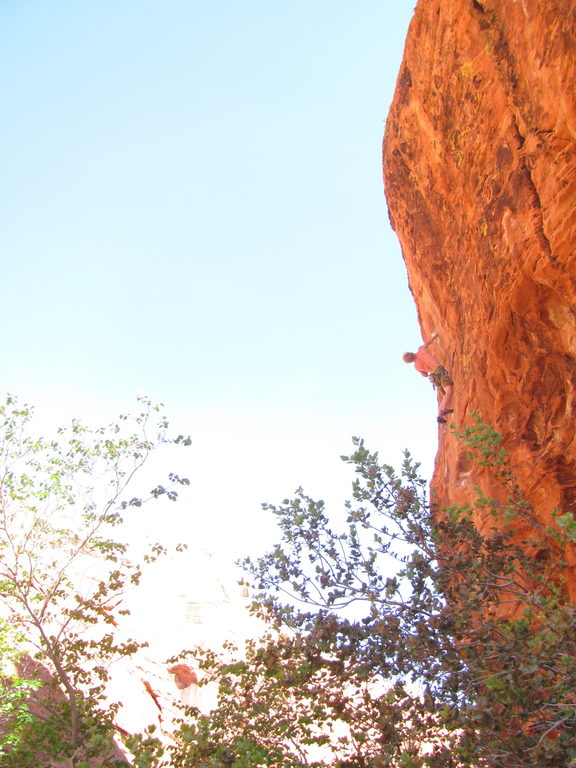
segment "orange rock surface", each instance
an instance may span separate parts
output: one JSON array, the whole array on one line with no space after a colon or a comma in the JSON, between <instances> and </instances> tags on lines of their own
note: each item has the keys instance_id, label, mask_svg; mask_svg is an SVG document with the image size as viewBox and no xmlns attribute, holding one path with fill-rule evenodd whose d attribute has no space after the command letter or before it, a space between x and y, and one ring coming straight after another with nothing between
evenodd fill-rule
<instances>
[{"instance_id":1,"label":"orange rock surface","mask_svg":"<svg viewBox=\"0 0 576 768\"><path fill-rule=\"evenodd\" d=\"M553 509L576 513L576 37L576 0L419 0L409 32L384 139L384 179L391 223L400 241L424 339L435 329L441 337L432 350L451 373L455 383L454 418L459 427L471 423L473 410L502 433L511 464L528 498L543 521L549 520ZM476 484L491 494L490 480L471 466L461 442L442 426L432 488L442 504L468 501ZM569 588L576 600L576 578L573 574Z\"/></svg>"}]
</instances>

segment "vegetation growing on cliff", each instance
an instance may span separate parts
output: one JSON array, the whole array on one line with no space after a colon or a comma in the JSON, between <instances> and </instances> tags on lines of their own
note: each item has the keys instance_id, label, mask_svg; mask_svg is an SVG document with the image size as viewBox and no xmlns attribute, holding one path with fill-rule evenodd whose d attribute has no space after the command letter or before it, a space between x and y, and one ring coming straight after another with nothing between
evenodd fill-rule
<instances>
[{"instance_id":1,"label":"vegetation growing on cliff","mask_svg":"<svg viewBox=\"0 0 576 768\"><path fill-rule=\"evenodd\" d=\"M30 434L31 409L9 396L0 409L0 644L3 680L0 686L0 752L5 768L35 768L53 759L70 760L73 766L86 766L95 755L113 764L114 718L120 704L106 697L111 663L121 656L131 656L141 645L134 640L118 641L116 630L117 620L121 613L120 597L127 586L138 583L142 567L130 559L126 544L118 539L123 516L137 511L145 501L177 497L177 488L189 481L171 473L167 485L156 485L147 496L134 495L133 484L159 443L190 444L190 440L181 435L171 440L166 435L168 424L159 407L141 397L140 412L135 417L121 416L118 421L101 428L90 428L75 420L51 441ZM152 560L164 551L159 544L145 557ZM31 704L27 696L32 685L39 689ZM6 622L18 628L18 633L7 634ZM92 577L86 577L87 565L92 565Z\"/></svg>"},{"instance_id":2,"label":"vegetation growing on cliff","mask_svg":"<svg viewBox=\"0 0 576 768\"><path fill-rule=\"evenodd\" d=\"M178 658L195 656L203 685L218 685L218 706L208 714L184 707L179 726L168 741L149 728L142 734L123 734L133 768L305 768L466 768L547 768L576 765L576 612L566 599L559 556L568 541L576 541L576 525L570 515L557 518L554 530L542 530L509 469L497 434L479 421L461 434L472 455L501 481L500 501L478 494L473 507L434 509L417 468L407 454L399 473L381 461L357 438L352 456L343 457L356 473L351 501L346 503L344 526L330 520L322 501L314 501L301 490L279 505L267 505L282 530L282 542L262 559L244 563L256 592L253 610L268 622L269 632L241 649L187 651ZM94 759L107 766L126 765L113 746L118 703L106 697L110 661L136 651L137 641L119 642L115 634L116 596L141 574L116 536L123 515L138 509L145 500L128 489L159 442L165 442L166 419L146 400L138 417L92 431L75 421L52 442L28 436L31 412L10 399L0 409L0 480L2 487L0 602L24 639L8 641L4 622L0 624L0 658L4 663L0 697L3 766L27 768L56 759L84 768ZM28 706L30 688L12 646L28 650L27 664L41 663L48 669L34 706ZM73 574L84 557L94 554L103 568L98 579L79 589ZM149 498L176 497L175 487L188 481L172 474L168 486L156 485ZM473 524L477 513L493 521L493 528L482 535ZM518 522L532 531L532 540L517 541ZM188 444L181 435L171 442Z\"/></svg>"},{"instance_id":3,"label":"vegetation growing on cliff","mask_svg":"<svg viewBox=\"0 0 576 768\"><path fill-rule=\"evenodd\" d=\"M462 435L477 460L489 466L502 483L504 503L478 495L475 509L493 518L493 530L482 536L473 523L473 508L434 510L426 498L425 485L408 455L398 475L355 439L355 452L344 460L353 465L358 476L353 488L353 501L346 505L346 529L334 528L322 504L298 491L295 498L268 508L276 516L284 536L281 544L259 561L245 564L259 592L254 609L270 622L270 633L234 657L232 648L226 657L209 652L195 654L206 681L219 685L219 705L208 717L190 708L184 715L177 743L159 765L217 768L332 766L340 768L419 768L570 766L576 758L576 613L564 597L557 554L571 533L565 524L543 532L522 496L500 448L498 434L478 422ZM534 541L511 542L515 525L520 519L532 526Z\"/></svg>"}]
</instances>

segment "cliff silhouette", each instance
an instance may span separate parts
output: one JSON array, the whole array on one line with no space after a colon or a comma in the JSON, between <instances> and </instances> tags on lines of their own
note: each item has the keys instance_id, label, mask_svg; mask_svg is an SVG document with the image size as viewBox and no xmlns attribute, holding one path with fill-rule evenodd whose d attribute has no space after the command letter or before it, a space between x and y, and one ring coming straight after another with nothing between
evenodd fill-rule
<instances>
[{"instance_id":1,"label":"cliff silhouette","mask_svg":"<svg viewBox=\"0 0 576 768\"><path fill-rule=\"evenodd\" d=\"M384 182L391 224L399 239L424 339L434 330L441 336L433 351L455 379L454 422L460 427L472 422L473 411L502 434L512 469L542 524L549 524L554 508L562 515L576 510L576 397L576 1L564 0L419 0L410 27L396 89L387 122L383 148ZM442 425L432 487L433 496L441 505L468 502L477 484L488 494L499 493L488 473L472 465L461 441ZM576 600L575 553L565 552L570 567L568 590ZM478 514L479 527L489 524Z\"/></svg>"}]
</instances>

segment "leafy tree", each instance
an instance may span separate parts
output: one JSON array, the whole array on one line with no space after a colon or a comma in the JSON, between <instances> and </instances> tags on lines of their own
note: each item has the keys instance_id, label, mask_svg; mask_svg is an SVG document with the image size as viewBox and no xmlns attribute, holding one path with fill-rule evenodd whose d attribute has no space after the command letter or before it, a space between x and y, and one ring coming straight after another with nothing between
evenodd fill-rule
<instances>
[{"instance_id":1,"label":"leafy tree","mask_svg":"<svg viewBox=\"0 0 576 768\"><path fill-rule=\"evenodd\" d=\"M125 515L135 514L145 501L177 498L177 487L188 484L188 480L171 473L167 485L157 485L146 495L133 495L135 481L160 443L190 445L190 439L181 435L173 439L167 437L168 424L159 407L140 397L140 412L134 417L122 415L116 423L92 429L75 419L69 427L59 429L55 439L47 440L29 434L33 410L9 396L0 411L0 609L4 618L0 630L9 622L18 629L21 647L35 657L28 666L42 676L42 685L36 696L34 718L23 704L27 688L17 670L10 673L1 691L2 766L33 767L52 759L70 759L75 766L87 766L90 758L99 756L112 766L114 719L120 703L108 701L106 693L111 663L117 658L133 654L142 645L135 640L118 641L116 628L121 611L119 598L127 586L139 583L141 565L131 560L127 545L117 538ZM87 560L97 563L97 577L89 580L82 578ZM145 559L152 561L165 551L162 545L155 545Z\"/></svg>"},{"instance_id":2,"label":"leafy tree","mask_svg":"<svg viewBox=\"0 0 576 768\"><path fill-rule=\"evenodd\" d=\"M561 580L561 553L576 534L566 515L550 530L543 530L518 488L495 431L478 421L460 435L477 461L488 467L501 484L503 502L479 493L472 507L437 510L426 497L426 485L408 454L398 474L355 438L355 452L344 460L354 467L353 501L346 504L346 528L335 528L321 502L298 490L295 498L267 507L278 518L283 541L261 560L244 563L258 592L253 609L270 624L270 632L241 651L229 647L222 653L191 651L204 673L203 684L218 684L218 706L208 715L191 708L184 713L175 744L157 765L220 768L331 766L342 768L415 768L423 765L438 768L519 768L576 765L576 614ZM475 509L494 521L482 534L474 524ZM532 531L533 538L517 540L517 529Z\"/></svg>"}]
</instances>

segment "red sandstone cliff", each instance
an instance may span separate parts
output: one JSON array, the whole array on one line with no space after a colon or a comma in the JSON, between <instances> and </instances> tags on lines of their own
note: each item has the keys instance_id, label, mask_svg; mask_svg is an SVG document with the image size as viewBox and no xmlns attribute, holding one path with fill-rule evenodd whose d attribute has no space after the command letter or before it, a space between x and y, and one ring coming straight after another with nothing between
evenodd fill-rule
<instances>
[{"instance_id":1,"label":"red sandstone cliff","mask_svg":"<svg viewBox=\"0 0 576 768\"><path fill-rule=\"evenodd\" d=\"M539 515L546 521L554 507L576 513L576 0L419 0L410 29L384 139L384 180L391 222L400 240L424 338L435 328L441 337L434 350L452 374L455 382L454 417L458 426L470 423L473 409L503 434L506 448L520 482ZM479 479L472 471L463 447L445 427L441 429L433 486L442 503L464 502Z\"/></svg>"}]
</instances>

